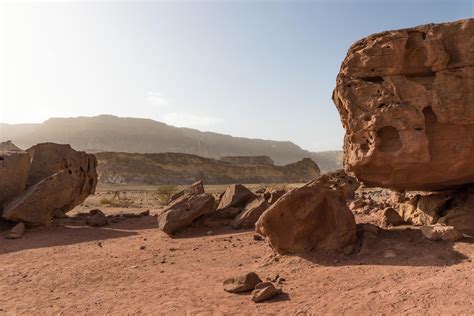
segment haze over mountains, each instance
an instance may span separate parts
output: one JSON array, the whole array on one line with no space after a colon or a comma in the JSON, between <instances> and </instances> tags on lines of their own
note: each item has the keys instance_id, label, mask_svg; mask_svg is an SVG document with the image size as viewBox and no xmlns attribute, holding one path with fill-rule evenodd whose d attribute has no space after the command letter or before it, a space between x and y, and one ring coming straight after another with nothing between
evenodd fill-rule
<instances>
[{"instance_id":1,"label":"haze over mountains","mask_svg":"<svg viewBox=\"0 0 474 316\"><path fill-rule=\"evenodd\" d=\"M236 137L210 132L202 132L195 129L174 127L151 119L125 118L108 115L100 115L93 117L61 118L52 118L40 124L8 124L0 123L0 141L12 140L16 145L22 148L27 148L37 143L44 142L68 143L75 149L90 152L102 152L106 151L136 153L156 153L171 152L192 154L217 159L223 156L245 156L268 155L278 165L293 163L304 158L311 158L317 162L323 172L340 168L341 160L341 151L310 152L289 141L276 141Z\"/></svg>"}]
</instances>

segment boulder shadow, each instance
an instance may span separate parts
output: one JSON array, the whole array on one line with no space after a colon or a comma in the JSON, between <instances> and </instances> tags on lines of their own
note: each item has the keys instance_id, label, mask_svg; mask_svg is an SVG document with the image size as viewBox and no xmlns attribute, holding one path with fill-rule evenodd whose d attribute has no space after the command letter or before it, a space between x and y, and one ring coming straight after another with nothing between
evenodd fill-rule
<instances>
[{"instance_id":1,"label":"boulder shadow","mask_svg":"<svg viewBox=\"0 0 474 316\"><path fill-rule=\"evenodd\" d=\"M439 267L456 265L470 259L466 255L454 249L455 242L447 241L434 241L426 239L418 228L397 228L393 229L382 230L378 236L373 236L369 237L359 236L358 245L352 254L321 252L315 251L297 255L315 264L326 266L376 265L393 266L408 266L417 267L428 266ZM466 238L456 243L474 243L474 238Z\"/></svg>"},{"instance_id":2,"label":"boulder shadow","mask_svg":"<svg viewBox=\"0 0 474 316\"><path fill-rule=\"evenodd\" d=\"M155 216L145 216L140 218L128 218L116 223L101 227L93 227L85 226L83 222L76 220L64 225L55 224L49 227L42 227L27 229L21 239L6 239L8 229L0 233L0 255L15 252L32 249L63 246L102 240L121 238L127 237L139 234L139 230L157 228Z\"/></svg>"}]
</instances>

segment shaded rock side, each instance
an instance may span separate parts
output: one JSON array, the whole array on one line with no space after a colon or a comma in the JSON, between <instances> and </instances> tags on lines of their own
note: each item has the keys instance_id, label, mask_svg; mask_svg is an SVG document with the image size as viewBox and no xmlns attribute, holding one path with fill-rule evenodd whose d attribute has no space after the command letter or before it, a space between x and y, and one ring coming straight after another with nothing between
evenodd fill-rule
<instances>
[{"instance_id":1,"label":"shaded rock side","mask_svg":"<svg viewBox=\"0 0 474 316\"><path fill-rule=\"evenodd\" d=\"M259 234L265 236L270 246L279 254L304 252L315 249L324 250L337 250L354 243L356 239L356 226L354 216L348 208L342 195L338 190L331 188L330 177L324 175L318 179L308 183L301 187L290 191L264 212L256 224L256 229Z\"/></svg>"},{"instance_id":2,"label":"shaded rock side","mask_svg":"<svg viewBox=\"0 0 474 316\"><path fill-rule=\"evenodd\" d=\"M366 185L397 189L428 190L446 189L456 185L474 182L474 50L474 19L466 19L448 23L423 25L417 27L379 33L367 37L353 44L341 66L333 96L333 100L340 114L341 120L346 132L344 140L344 167Z\"/></svg>"},{"instance_id":3,"label":"shaded rock side","mask_svg":"<svg viewBox=\"0 0 474 316\"><path fill-rule=\"evenodd\" d=\"M3 215L5 219L16 222L24 222L30 225L42 225L49 224L56 210L64 213L76 206L79 201L76 196L78 187L75 177L70 172L70 170L63 170L54 174L31 186L21 194L5 205Z\"/></svg>"},{"instance_id":4,"label":"shaded rock side","mask_svg":"<svg viewBox=\"0 0 474 316\"><path fill-rule=\"evenodd\" d=\"M190 225L195 219L212 211L215 204L215 200L212 194L205 193L198 195L186 195L179 198L173 202L160 213L157 218L159 228L168 234L173 234L182 229Z\"/></svg>"},{"instance_id":5,"label":"shaded rock side","mask_svg":"<svg viewBox=\"0 0 474 316\"><path fill-rule=\"evenodd\" d=\"M25 190L30 168L30 158L29 154L23 151L0 151L0 213L1 215L1 210L4 204L23 192Z\"/></svg>"},{"instance_id":6,"label":"shaded rock side","mask_svg":"<svg viewBox=\"0 0 474 316\"><path fill-rule=\"evenodd\" d=\"M265 199L266 198L261 197L250 202L241 213L237 215L231 225L235 228L250 228L255 227L255 224L260 217L263 213L270 205Z\"/></svg>"}]
</instances>

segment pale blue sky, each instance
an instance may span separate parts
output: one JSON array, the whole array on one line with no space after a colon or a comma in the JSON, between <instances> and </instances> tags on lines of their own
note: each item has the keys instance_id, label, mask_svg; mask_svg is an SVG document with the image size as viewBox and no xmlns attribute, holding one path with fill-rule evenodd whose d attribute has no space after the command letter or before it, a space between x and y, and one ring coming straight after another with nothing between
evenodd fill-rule
<instances>
[{"instance_id":1,"label":"pale blue sky","mask_svg":"<svg viewBox=\"0 0 474 316\"><path fill-rule=\"evenodd\" d=\"M317 150L341 149L343 131L338 114L331 100L336 75L349 46L355 41L372 33L434 22L441 22L473 17L474 0L428 1L327 1L269 1L155 2L93 2L32 3L3 2L0 7L0 123L41 122L50 117L90 116L104 113L122 116L151 118L172 124L246 137L292 141L306 149Z\"/></svg>"}]
</instances>

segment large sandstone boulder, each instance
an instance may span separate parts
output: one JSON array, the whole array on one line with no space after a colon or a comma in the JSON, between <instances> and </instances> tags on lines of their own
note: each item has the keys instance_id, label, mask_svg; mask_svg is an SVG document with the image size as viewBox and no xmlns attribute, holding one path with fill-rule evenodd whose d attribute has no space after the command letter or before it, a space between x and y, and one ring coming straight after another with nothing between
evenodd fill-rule
<instances>
[{"instance_id":1,"label":"large sandstone boulder","mask_svg":"<svg viewBox=\"0 0 474 316\"><path fill-rule=\"evenodd\" d=\"M81 193L76 199L83 200L90 194L94 193L97 182L97 174L96 169L97 165L97 161L94 155L72 149L70 145L65 144L45 143L40 143L26 150L32 158L30 174L28 180L28 187L45 178L50 176L62 170L69 170L77 180L77 182L81 187Z\"/></svg>"},{"instance_id":2,"label":"large sandstone boulder","mask_svg":"<svg viewBox=\"0 0 474 316\"><path fill-rule=\"evenodd\" d=\"M90 195L94 193L97 182L96 167L97 163L94 155L84 153L73 150L69 145L62 145L51 143L42 143L34 146L27 150L31 161L27 183L28 189L4 205L3 217L8 220L19 222L24 222L31 225L42 225L50 223L54 214L65 213L81 203Z\"/></svg>"},{"instance_id":3,"label":"large sandstone boulder","mask_svg":"<svg viewBox=\"0 0 474 316\"><path fill-rule=\"evenodd\" d=\"M23 193L6 204L4 208L3 217L8 220L16 222L23 222L30 225L44 225L50 223L56 210L60 211L64 213L76 206L74 203L77 186L75 177L68 172L71 170L63 170L46 178L31 186Z\"/></svg>"},{"instance_id":4,"label":"large sandstone boulder","mask_svg":"<svg viewBox=\"0 0 474 316\"><path fill-rule=\"evenodd\" d=\"M28 153L21 151L0 151L0 213L1 215L1 210L4 204L16 196L20 194L25 190L30 168L30 157Z\"/></svg>"},{"instance_id":5,"label":"large sandstone boulder","mask_svg":"<svg viewBox=\"0 0 474 316\"><path fill-rule=\"evenodd\" d=\"M319 178L287 193L265 211L256 223L256 229L259 234L265 236L271 247L279 253L295 253L309 251L313 249L328 250L336 250L356 242L356 226L354 216L346 205L345 198L339 190L331 187L330 177L324 175Z\"/></svg>"},{"instance_id":6,"label":"large sandstone boulder","mask_svg":"<svg viewBox=\"0 0 474 316\"><path fill-rule=\"evenodd\" d=\"M214 210L215 200L211 193L203 193L203 194L195 195L190 194L180 197L165 208L157 217L159 228L169 235L173 234L182 229L188 226L196 219Z\"/></svg>"},{"instance_id":7,"label":"large sandstone boulder","mask_svg":"<svg viewBox=\"0 0 474 316\"><path fill-rule=\"evenodd\" d=\"M345 169L367 185L400 189L437 190L461 184L474 182L474 94L474 18L449 23L424 25L412 28L374 34L353 44L342 64L333 95L333 99L339 111L346 133L344 143L344 161Z\"/></svg>"}]
</instances>

